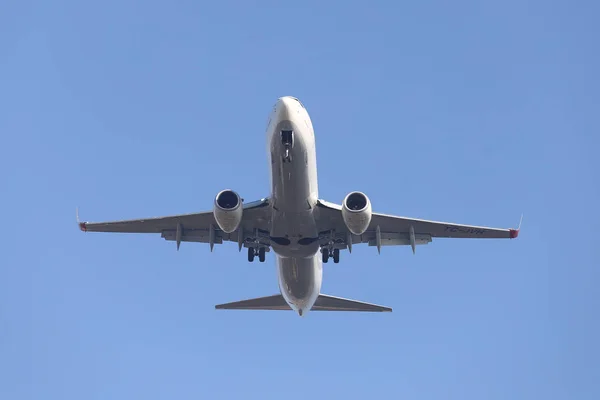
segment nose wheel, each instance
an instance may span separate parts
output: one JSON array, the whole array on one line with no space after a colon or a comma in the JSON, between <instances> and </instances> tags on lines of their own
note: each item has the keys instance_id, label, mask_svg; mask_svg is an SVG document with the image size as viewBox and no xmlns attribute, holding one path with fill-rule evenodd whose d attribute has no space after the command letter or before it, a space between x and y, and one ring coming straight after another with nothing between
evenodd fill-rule
<instances>
[{"instance_id":1,"label":"nose wheel","mask_svg":"<svg viewBox=\"0 0 600 400\"><path fill-rule=\"evenodd\" d=\"M292 130L281 130L281 142L284 147L284 151L283 162L288 163L292 162L291 149L294 143L294 134Z\"/></svg>"},{"instance_id":2,"label":"nose wheel","mask_svg":"<svg viewBox=\"0 0 600 400\"><path fill-rule=\"evenodd\" d=\"M292 161L291 150L290 148L286 146L285 149L283 158L283 162L286 163L291 163Z\"/></svg>"},{"instance_id":3,"label":"nose wheel","mask_svg":"<svg viewBox=\"0 0 600 400\"><path fill-rule=\"evenodd\" d=\"M248 261L253 263L255 256L258 256L260 262L264 262L265 260L265 255L266 251L265 247L256 248L252 247L248 247Z\"/></svg>"},{"instance_id":4,"label":"nose wheel","mask_svg":"<svg viewBox=\"0 0 600 400\"><path fill-rule=\"evenodd\" d=\"M339 263L340 251L336 248L332 250L331 251L328 247L324 247L322 250L322 259L323 263L327 263L331 255L333 258L334 263Z\"/></svg>"}]
</instances>

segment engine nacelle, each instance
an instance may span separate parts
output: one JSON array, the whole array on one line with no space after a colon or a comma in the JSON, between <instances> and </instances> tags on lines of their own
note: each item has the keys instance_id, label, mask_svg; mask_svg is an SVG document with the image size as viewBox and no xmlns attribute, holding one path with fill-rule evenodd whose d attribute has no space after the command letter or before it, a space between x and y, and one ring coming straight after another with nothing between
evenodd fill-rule
<instances>
[{"instance_id":1,"label":"engine nacelle","mask_svg":"<svg viewBox=\"0 0 600 400\"><path fill-rule=\"evenodd\" d=\"M372 207L369 199L363 192L351 192L344 198L342 208L342 216L345 223L350 232L356 235L361 235L367 230L371 221L372 213Z\"/></svg>"},{"instance_id":2,"label":"engine nacelle","mask_svg":"<svg viewBox=\"0 0 600 400\"><path fill-rule=\"evenodd\" d=\"M241 222L243 213L243 207L242 200L238 194L235 191L227 189L218 193L215 198L213 212L216 221L220 229L226 233L230 233L236 230Z\"/></svg>"}]
</instances>

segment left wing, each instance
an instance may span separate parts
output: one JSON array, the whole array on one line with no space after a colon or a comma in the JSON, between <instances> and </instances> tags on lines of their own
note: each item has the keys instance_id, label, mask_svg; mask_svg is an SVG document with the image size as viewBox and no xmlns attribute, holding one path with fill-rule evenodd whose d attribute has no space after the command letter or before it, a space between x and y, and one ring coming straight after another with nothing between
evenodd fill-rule
<instances>
[{"instance_id":1,"label":"left wing","mask_svg":"<svg viewBox=\"0 0 600 400\"><path fill-rule=\"evenodd\" d=\"M242 222L237 230L228 234L219 229L212 211L188 214L139 219L104 222L82 222L78 222L80 229L85 232L149 233L159 234L166 240L177 241L177 249L180 242L194 242L209 243L212 251L214 244L220 244L226 241L238 243L240 250L244 246L249 247L249 244L259 242L269 250L270 241L268 232L270 215L269 210L269 199L264 199L243 205Z\"/></svg>"},{"instance_id":2,"label":"left wing","mask_svg":"<svg viewBox=\"0 0 600 400\"><path fill-rule=\"evenodd\" d=\"M512 239L518 236L520 226L516 229L507 229L476 226L418 219L376 213L372 213L371 221L367 231L360 235L354 235L349 233L343 220L341 210L341 205L319 200L317 204L319 211L318 225L322 236L321 240L328 240L328 232L334 231L335 248L351 248L352 244L366 243L370 246L377 246L377 247L393 245L411 245L414 253L414 246L431 242L433 237L446 238L501 238Z\"/></svg>"}]
</instances>

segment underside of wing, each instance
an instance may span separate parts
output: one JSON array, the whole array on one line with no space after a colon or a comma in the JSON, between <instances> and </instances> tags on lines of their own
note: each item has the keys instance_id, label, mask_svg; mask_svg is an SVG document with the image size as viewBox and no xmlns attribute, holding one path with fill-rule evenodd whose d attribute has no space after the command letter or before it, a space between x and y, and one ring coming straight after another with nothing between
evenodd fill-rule
<instances>
[{"instance_id":1,"label":"underside of wing","mask_svg":"<svg viewBox=\"0 0 600 400\"><path fill-rule=\"evenodd\" d=\"M519 229L499 228L461 224L410 218L377 213L373 213L371 222L370 229L375 229L378 225L382 231L392 231L409 232L413 228L415 233L427 234L432 237L445 238L467 238L512 239L518 236Z\"/></svg>"},{"instance_id":2,"label":"underside of wing","mask_svg":"<svg viewBox=\"0 0 600 400\"><path fill-rule=\"evenodd\" d=\"M508 229L469 225L427 220L375 213L371 213L371 219L366 231L359 235L351 234L344 221L342 213L342 205L329 202L320 199L317 204L319 211L319 218L318 223L321 234L322 244L332 240L337 248L350 248L353 244L366 243L372 246L379 246L408 245L413 246L430 243L433 238L472 238L495 239L512 239L518 236L520 226L516 229Z\"/></svg>"},{"instance_id":3,"label":"underside of wing","mask_svg":"<svg viewBox=\"0 0 600 400\"><path fill-rule=\"evenodd\" d=\"M195 242L215 244L220 244L226 241L237 242L241 247L249 240L267 247L268 252L268 231L270 214L268 198L243 205L242 218L239 228L229 234L220 229L212 211L168 216L105 222L80 222L78 217L79 228L85 232L139 233L150 233L159 234L166 240L181 242Z\"/></svg>"},{"instance_id":4,"label":"underside of wing","mask_svg":"<svg viewBox=\"0 0 600 400\"><path fill-rule=\"evenodd\" d=\"M185 225L192 228L197 227L201 227L205 228L215 223L214 217L212 212L202 212L200 213L186 214L160 217L102 222L79 222L80 229L85 232L102 232L125 233L160 233L166 230L176 228L177 224Z\"/></svg>"}]
</instances>

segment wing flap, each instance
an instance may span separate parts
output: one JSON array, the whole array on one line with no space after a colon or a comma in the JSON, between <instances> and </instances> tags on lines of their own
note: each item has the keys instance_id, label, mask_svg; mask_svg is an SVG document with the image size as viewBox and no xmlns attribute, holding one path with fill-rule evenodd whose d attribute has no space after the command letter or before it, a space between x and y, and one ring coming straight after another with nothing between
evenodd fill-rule
<instances>
[{"instance_id":1,"label":"wing flap","mask_svg":"<svg viewBox=\"0 0 600 400\"><path fill-rule=\"evenodd\" d=\"M374 312L392 312L392 308L384 306L337 297L328 295L320 294L312 308L311 311L351 311Z\"/></svg>"},{"instance_id":2,"label":"wing flap","mask_svg":"<svg viewBox=\"0 0 600 400\"><path fill-rule=\"evenodd\" d=\"M381 232L381 246L394 246L403 245L408 246L411 244L410 237L408 233L399 233ZM361 235L359 243L365 242L368 243L368 246L377 246L377 242L375 232L368 232L365 234ZM415 245L423 245L432 242L432 237L428 234L415 234Z\"/></svg>"},{"instance_id":3,"label":"wing flap","mask_svg":"<svg viewBox=\"0 0 600 400\"><path fill-rule=\"evenodd\" d=\"M210 243L210 229L182 229L181 242ZM214 239L214 244L222 244L223 240L236 241L239 230L228 234L219 230ZM177 230L165 230L161 232L161 237L168 241L177 241Z\"/></svg>"}]
</instances>

